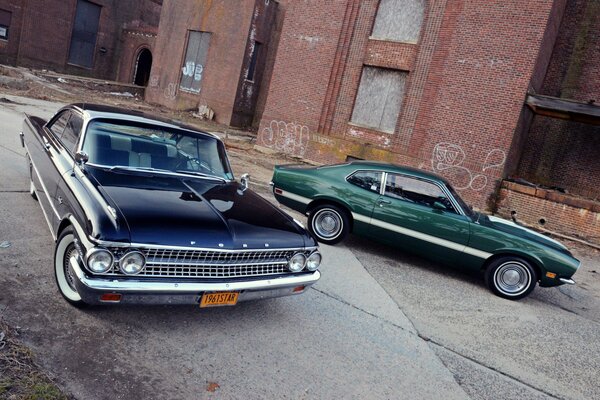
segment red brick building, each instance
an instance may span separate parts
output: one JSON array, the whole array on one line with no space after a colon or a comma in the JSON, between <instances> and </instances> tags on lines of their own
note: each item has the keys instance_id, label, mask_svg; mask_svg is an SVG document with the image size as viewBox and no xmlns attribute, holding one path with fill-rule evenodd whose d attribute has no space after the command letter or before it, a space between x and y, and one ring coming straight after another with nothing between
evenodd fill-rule
<instances>
[{"instance_id":1,"label":"red brick building","mask_svg":"<svg viewBox=\"0 0 600 400\"><path fill-rule=\"evenodd\" d=\"M240 0L186 1L164 0L157 44L157 54L146 99L181 110L206 105L215 110L217 122L258 128L257 145L325 164L354 158L386 160L432 170L448 178L467 200L479 208L517 215L526 223L599 242L600 220L600 151L598 130L600 90L597 68L600 63L600 6L597 0L303 0Z\"/></svg>"},{"instance_id":2,"label":"red brick building","mask_svg":"<svg viewBox=\"0 0 600 400\"><path fill-rule=\"evenodd\" d=\"M177 109L192 109L204 104L213 109L219 122L232 125L247 126L252 124L264 72L277 3L269 0L223 0L203 1L187 0L164 0L156 46L156 56L149 87L146 92L146 100Z\"/></svg>"},{"instance_id":3,"label":"red brick building","mask_svg":"<svg viewBox=\"0 0 600 400\"><path fill-rule=\"evenodd\" d=\"M127 82L144 84L148 80L151 60L151 53L158 25L162 0L123 1L115 0L30 0L26 1L0 0L0 63L56 70L59 72Z\"/></svg>"}]
</instances>

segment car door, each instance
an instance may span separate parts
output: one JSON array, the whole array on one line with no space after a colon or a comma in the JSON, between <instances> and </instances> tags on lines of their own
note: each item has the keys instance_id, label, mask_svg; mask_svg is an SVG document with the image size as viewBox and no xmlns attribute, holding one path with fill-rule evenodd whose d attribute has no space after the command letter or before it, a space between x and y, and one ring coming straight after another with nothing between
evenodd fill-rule
<instances>
[{"instance_id":1,"label":"car door","mask_svg":"<svg viewBox=\"0 0 600 400\"><path fill-rule=\"evenodd\" d=\"M400 247L438 261L453 263L458 261L469 241L470 229L470 219L453 206L446 191L442 189L441 184L425 179L397 173L385 173L385 184L382 195L378 199L373 212L372 225L372 236L391 245Z\"/></svg>"},{"instance_id":2,"label":"car door","mask_svg":"<svg viewBox=\"0 0 600 400\"><path fill-rule=\"evenodd\" d=\"M58 182L56 193L56 204L59 214L63 215L68 212L74 212L76 200L73 195L72 191L67 183L70 180L72 185L76 180L75 175L72 173L75 161L74 156L78 149L83 123L83 119L81 115L75 111L71 111L71 114L61 135L59 141L60 150L55 159L56 167L61 177Z\"/></svg>"},{"instance_id":3,"label":"car door","mask_svg":"<svg viewBox=\"0 0 600 400\"><path fill-rule=\"evenodd\" d=\"M43 127L40 134L41 144L41 152L34 159L36 171L41 181L40 185L36 185L36 189L39 195L38 198L44 208L53 230L57 228L59 216L56 206L57 201L55 196L57 185L61 175L58 169L59 161L62 148L59 142L59 138L63 133L71 115L70 110L66 110L55 116L48 124Z\"/></svg>"},{"instance_id":4,"label":"car door","mask_svg":"<svg viewBox=\"0 0 600 400\"><path fill-rule=\"evenodd\" d=\"M369 170L357 170L347 176L346 181L353 186L351 195L348 198L348 202L352 208L353 228L353 233L361 235L369 235L371 228L371 219L375 205L380 196L383 176L383 171Z\"/></svg>"}]
</instances>

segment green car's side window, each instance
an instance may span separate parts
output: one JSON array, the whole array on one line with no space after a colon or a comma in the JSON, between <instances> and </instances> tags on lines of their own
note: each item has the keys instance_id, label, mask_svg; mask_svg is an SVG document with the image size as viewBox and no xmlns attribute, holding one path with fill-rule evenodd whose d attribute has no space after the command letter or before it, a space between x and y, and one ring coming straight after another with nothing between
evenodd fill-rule
<instances>
[{"instance_id":1,"label":"green car's side window","mask_svg":"<svg viewBox=\"0 0 600 400\"><path fill-rule=\"evenodd\" d=\"M357 171L347 178L347 181L352 184L375 193L379 193L381 186L381 172L375 171Z\"/></svg>"},{"instance_id":2,"label":"green car's side window","mask_svg":"<svg viewBox=\"0 0 600 400\"><path fill-rule=\"evenodd\" d=\"M436 185L430 182L401 175L389 173L387 177L385 188L385 196L409 202L426 206L432 208L444 208L446 211L456 213L456 211L445 193Z\"/></svg>"}]
</instances>

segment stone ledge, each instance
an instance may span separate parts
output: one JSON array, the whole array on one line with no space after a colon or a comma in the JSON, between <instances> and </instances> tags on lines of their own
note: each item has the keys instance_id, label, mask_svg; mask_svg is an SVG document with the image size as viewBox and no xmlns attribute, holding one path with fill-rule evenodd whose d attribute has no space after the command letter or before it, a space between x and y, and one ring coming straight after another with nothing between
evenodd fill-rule
<instances>
[{"instance_id":1,"label":"stone ledge","mask_svg":"<svg viewBox=\"0 0 600 400\"><path fill-rule=\"evenodd\" d=\"M600 202L571 195L559 192L555 190L538 188L536 187L525 185L515 182L503 180L502 184L502 188L512 191L532 196L538 198L543 199L577 208L584 209L595 212L600 213Z\"/></svg>"}]
</instances>

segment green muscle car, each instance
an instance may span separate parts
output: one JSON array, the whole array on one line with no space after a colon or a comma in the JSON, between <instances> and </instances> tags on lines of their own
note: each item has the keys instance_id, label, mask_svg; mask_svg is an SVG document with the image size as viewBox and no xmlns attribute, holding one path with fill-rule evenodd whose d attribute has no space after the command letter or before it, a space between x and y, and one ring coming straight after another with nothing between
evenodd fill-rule
<instances>
[{"instance_id":1,"label":"green muscle car","mask_svg":"<svg viewBox=\"0 0 600 400\"><path fill-rule=\"evenodd\" d=\"M417 169L369 161L356 161L349 163L316 167L293 165L275 166L272 183L274 195L279 202L308 216L308 229L318 241L332 245L343 240L350 232L369 237L395 247L418 253L438 262L484 271L486 284L494 294L505 298L515 300L525 297L533 290L537 281L542 288L575 283L571 278L581 263L559 242L509 221L475 212L462 199L445 179L434 174Z\"/></svg>"}]
</instances>

